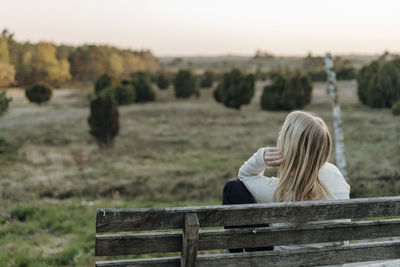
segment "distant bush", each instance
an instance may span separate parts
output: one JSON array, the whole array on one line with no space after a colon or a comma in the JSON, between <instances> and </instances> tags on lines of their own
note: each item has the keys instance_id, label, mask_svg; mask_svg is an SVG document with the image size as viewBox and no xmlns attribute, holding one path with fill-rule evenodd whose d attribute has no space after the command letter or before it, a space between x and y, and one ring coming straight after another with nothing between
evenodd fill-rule
<instances>
[{"instance_id":1,"label":"distant bush","mask_svg":"<svg viewBox=\"0 0 400 267\"><path fill-rule=\"evenodd\" d=\"M296 73L277 74L273 80L271 85L265 86L263 92L261 99L261 106L263 110L288 110L301 109L311 101L312 89L312 85L310 79L304 75L299 72L294 72Z\"/></svg>"},{"instance_id":2,"label":"distant bush","mask_svg":"<svg viewBox=\"0 0 400 267\"><path fill-rule=\"evenodd\" d=\"M357 76L358 88L358 95L361 102L366 105L377 108L389 107L390 108L396 100L400 98L400 59L396 59L388 61L382 58L362 68Z\"/></svg>"},{"instance_id":3,"label":"distant bush","mask_svg":"<svg viewBox=\"0 0 400 267\"><path fill-rule=\"evenodd\" d=\"M114 75L110 74L104 74L100 76L95 83L95 93L98 94L104 89L108 87L118 85L119 81L118 80Z\"/></svg>"},{"instance_id":4,"label":"distant bush","mask_svg":"<svg viewBox=\"0 0 400 267\"><path fill-rule=\"evenodd\" d=\"M30 102L35 102L33 103L41 104L47 102L51 99L52 95L52 90L51 88L47 86L42 84L37 84L39 85L34 85L30 87L26 88L25 93L26 96Z\"/></svg>"},{"instance_id":5,"label":"distant bush","mask_svg":"<svg viewBox=\"0 0 400 267\"><path fill-rule=\"evenodd\" d=\"M353 68L341 68L337 70L336 71L336 79L339 80L351 80L356 78L356 70Z\"/></svg>"},{"instance_id":6,"label":"distant bush","mask_svg":"<svg viewBox=\"0 0 400 267\"><path fill-rule=\"evenodd\" d=\"M396 116L400 115L400 99L397 100L397 101L393 103L392 108L392 114Z\"/></svg>"},{"instance_id":7,"label":"distant bush","mask_svg":"<svg viewBox=\"0 0 400 267\"><path fill-rule=\"evenodd\" d=\"M160 72L157 77L156 82L157 85L159 89L163 90L168 88L170 84L170 78L168 74L164 72Z\"/></svg>"},{"instance_id":8,"label":"distant bush","mask_svg":"<svg viewBox=\"0 0 400 267\"><path fill-rule=\"evenodd\" d=\"M246 75L241 73L241 71L237 69L236 69L224 74L222 79L213 94L215 100L223 104L227 107L236 109L240 109L241 106L245 104L249 104L254 95L254 88L255 82L254 75L250 74Z\"/></svg>"},{"instance_id":9,"label":"distant bush","mask_svg":"<svg viewBox=\"0 0 400 267\"><path fill-rule=\"evenodd\" d=\"M178 98L188 98L193 95L199 96L199 92L197 87L196 84L196 80L195 78L191 72L187 70L180 70L177 74L175 78L174 83L175 97Z\"/></svg>"},{"instance_id":10,"label":"distant bush","mask_svg":"<svg viewBox=\"0 0 400 267\"><path fill-rule=\"evenodd\" d=\"M119 105L126 105L130 104L135 103L136 98L136 94L135 89L129 84L127 85L119 85L114 87L110 87L103 89L99 95L105 97L110 97Z\"/></svg>"},{"instance_id":11,"label":"distant bush","mask_svg":"<svg viewBox=\"0 0 400 267\"><path fill-rule=\"evenodd\" d=\"M4 114L8 109L9 105L9 102L13 101L12 100L11 98L7 98L5 92L0 92L0 116Z\"/></svg>"},{"instance_id":12,"label":"distant bush","mask_svg":"<svg viewBox=\"0 0 400 267\"><path fill-rule=\"evenodd\" d=\"M135 102L140 103L154 101L156 96L150 80L150 77L146 74L142 72L137 72L139 73L133 73L130 78L132 78L127 82L130 84L135 88L136 100Z\"/></svg>"},{"instance_id":13,"label":"distant bush","mask_svg":"<svg viewBox=\"0 0 400 267\"><path fill-rule=\"evenodd\" d=\"M90 117L88 118L88 122L90 126L90 134L94 136L97 140L100 146L108 146L112 145L114 137L118 134L119 128L119 114L117 106L111 97L105 96L103 97L98 97L90 103Z\"/></svg>"},{"instance_id":14,"label":"distant bush","mask_svg":"<svg viewBox=\"0 0 400 267\"><path fill-rule=\"evenodd\" d=\"M311 81L318 82L316 81L325 82L327 81L327 74L325 70L321 70L319 71L313 71L308 73L309 77L310 77Z\"/></svg>"},{"instance_id":15,"label":"distant bush","mask_svg":"<svg viewBox=\"0 0 400 267\"><path fill-rule=\"evenodd\" d=\"M200 83L200 87L203 88L210 88L212 85L214 80L214 76L213 72L209 71L206 71L201 77Z\"/></svg>"},{"instance_id":16,"label":"distant bush","mask_svg":"<svg viewBox=\"0 0 400 267\"><path fill-rule=\"evenodd\" d=\"M356 78L356 71L351 61L347 59L344 59L340 57L335 57L334 62L334 68L336 75L336 79L339 80L351 80Z\"/></svg>"}]
</instances>

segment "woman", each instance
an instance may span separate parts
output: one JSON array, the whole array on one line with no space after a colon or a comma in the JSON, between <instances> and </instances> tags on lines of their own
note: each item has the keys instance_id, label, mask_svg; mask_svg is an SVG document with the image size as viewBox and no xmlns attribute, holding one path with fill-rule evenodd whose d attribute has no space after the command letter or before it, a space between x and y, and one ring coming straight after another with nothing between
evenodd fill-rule
<instances>
[{"instance_id":1,"label":"woman","mask_svg":"<svg viewBox=\"0 0 400 267\"><path fill-rule=\"evenodd\" d=\"M327 162L332 148L332 143L328 128L322 119L312 114L296 110L288 115L279 134L276 148L261 148L239 168L238 179L228 181L224 186L223 204L243 204L256 202L260 203L294 201L324 200L331 199L349 199L350 188L337 167ZM279 167L277 177L268 178L262 175L267 167ZM281 246L274 249L282 249L299 248L300 246ZM307 246L324 246L338 243L325 243L323 244L308 244Z\"/></svg>"}]
</instances>

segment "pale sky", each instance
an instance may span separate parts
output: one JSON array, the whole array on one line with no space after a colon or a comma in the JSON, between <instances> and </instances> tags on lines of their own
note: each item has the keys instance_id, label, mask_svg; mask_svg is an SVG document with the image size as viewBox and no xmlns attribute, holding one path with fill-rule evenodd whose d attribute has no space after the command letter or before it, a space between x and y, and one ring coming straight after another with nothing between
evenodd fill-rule
<instances>
[{"instance_id":1,"label":"pale sky","mask_svg":"<svg viewBox=\"0 0 400 267\"><path fill-rule=\"evenodd\" d=\"M322 54L328 51L338 54L348 54L352 53L369 54L382 53L386 49L392 52L400 52L400 0L335 0L331 1L323 0L246 0L242 1L228 0L26 0L1 0L0 11L0 30L5 28L14 33L17 40L34 42L45 41L77 45L88 43L115 45L122 48L149 49L157 56L218 55L234 54L243 55L253 55L256 49L266 50L278 55L304 55L310 51L316 54Z\"/></svg>"}]
</instances>

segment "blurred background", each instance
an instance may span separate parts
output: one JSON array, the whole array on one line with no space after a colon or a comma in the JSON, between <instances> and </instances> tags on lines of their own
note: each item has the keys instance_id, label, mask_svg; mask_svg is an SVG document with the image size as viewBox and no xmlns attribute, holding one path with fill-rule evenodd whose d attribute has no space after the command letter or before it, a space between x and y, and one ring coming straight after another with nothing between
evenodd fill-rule
<instances>
[{"instance_id":1,"label":"blurred background","mask_svg":"<svg viewBox=\"0 0 400 267\"><path fill-rule=\"evenodd\" d=\"M324 58L327 52L332 53L341 109L348 177L352 198L400 195L400 44L400 1L254 1L185 1L181 0L113 1L58 1L44 0L28 1L2 0L0 12L0 178L0 266L93 266L96 208L122 208L183 206L220 204L222 189L226 180L236 177L239 168L260 146L274 146L281 125L289 111L300 109L316 113L326 121L333 135L332 101L327 93L327 77ZM276 170L271 169L265 175L276 175ZM335 164L335 150L329 160Z\"/></svg>"}]
</instances>

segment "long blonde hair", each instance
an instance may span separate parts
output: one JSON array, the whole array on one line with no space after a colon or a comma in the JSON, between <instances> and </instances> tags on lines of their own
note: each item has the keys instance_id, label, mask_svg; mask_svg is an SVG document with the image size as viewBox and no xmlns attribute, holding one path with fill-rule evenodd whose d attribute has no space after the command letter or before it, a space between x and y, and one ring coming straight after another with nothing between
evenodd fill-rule
<instances>
[{"instance_id":1,"label":"long blonde hair","mask_svg":"<svg viewBox=\"0 0 400 267\"><path fill-rule=\"evenodd\" d=\"M294 111L287 116L278 138L277 145L280 150L282 157L282 162L278 171L279 184L274 194L274 201L298 201L319 200L328 199L332 194L323 182L318 178L318 173L323 164L328 160L332 147L332 142L328 128L322 119L312 114L300 111Z\"/></svg>"}]
</instances>

